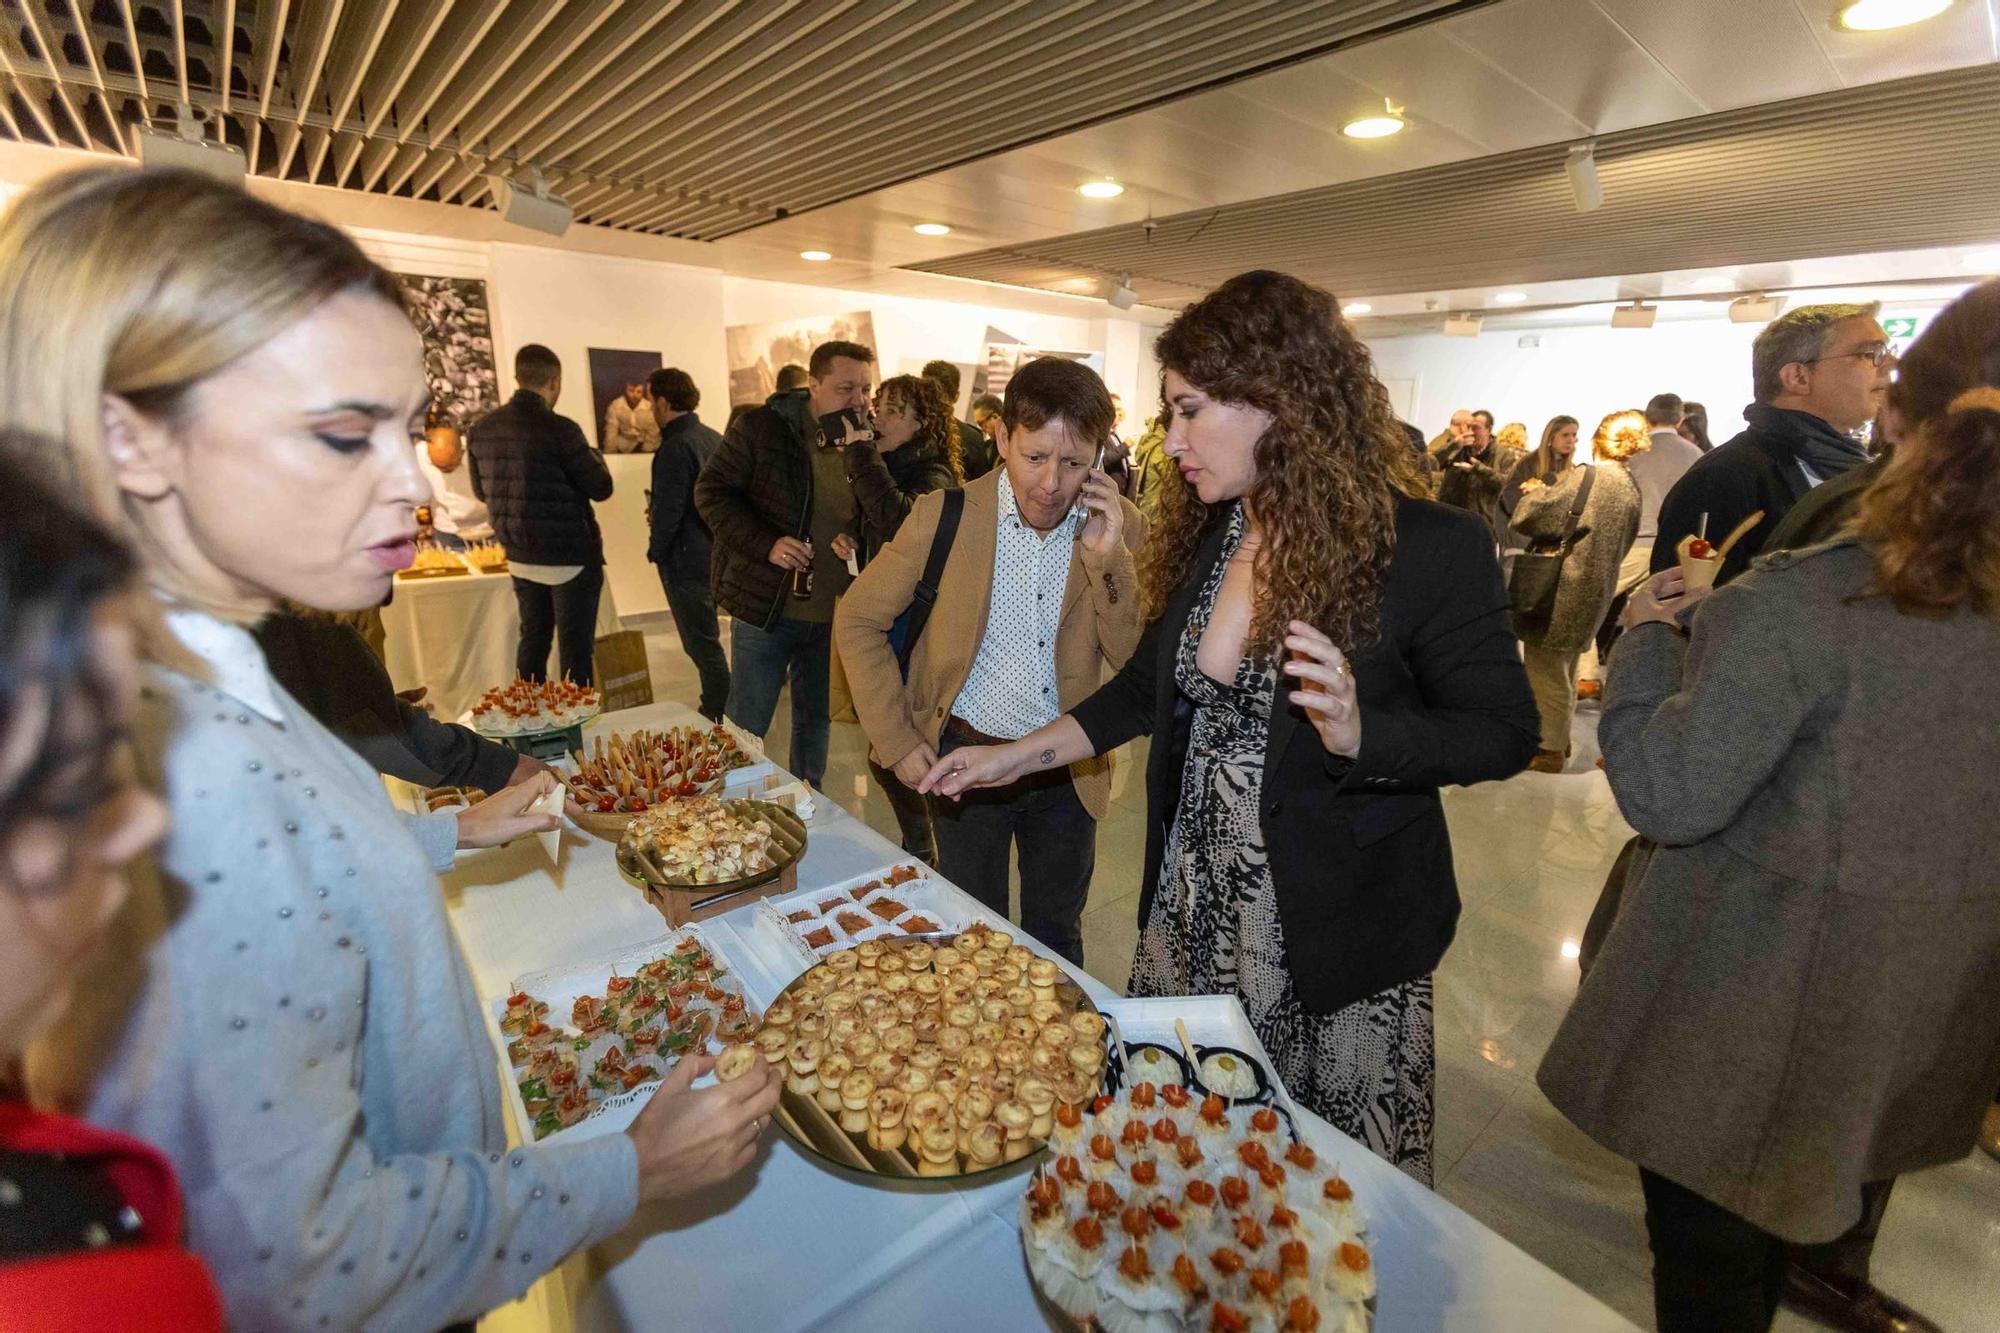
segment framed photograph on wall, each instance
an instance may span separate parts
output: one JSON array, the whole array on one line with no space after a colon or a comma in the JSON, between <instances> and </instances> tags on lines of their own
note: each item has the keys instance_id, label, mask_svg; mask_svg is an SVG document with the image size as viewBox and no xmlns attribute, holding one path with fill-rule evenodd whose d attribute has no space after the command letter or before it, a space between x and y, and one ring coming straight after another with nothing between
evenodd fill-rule
<instances>
[{"instance_id":1,"label":"framed photograph on wall","mask_svg":"<svg viewBox=\"0 0 2000 1333\"><path fill-rule=\"evenodd\" d=\"M646 452L657 447L659 436L643 386L650 375L664 366L662 352L588 348L587 353L597 445L600 451L613 453ZM632 401L629 391L636 386L638 390L637 402ZM613 407L621 402L625 405L613 416ZM628 428L638 431L635 441ZM614 439L614 433L623 432L623 438Z\"/></svg>"},{"instance_id":2,"label":"framed photograph on wall","mask_svg":"<svg viewBox=\"0 0 2000 1333\"><path fill-rule=\"evenodd\" d=\"M396 273L423 344L426 376L434 402L443 421L462 432L501 404L486 282L477 278L426 276Z\"/></svg>"},{"instance_id":3,"label":"framed photograph on wall","mask_svg":"<svg viewBox=\"0 0 2000 1333\"><path fill-rule=\"evenodd\" d=\"M808 365L812 349L826 341L851 341L877 350L871 312L862 311L830 316L819 316L760 324L729 326L726 331L731 404L762 404L775 390L777 372L786 364Z\"/></svg>"}]
</instances>

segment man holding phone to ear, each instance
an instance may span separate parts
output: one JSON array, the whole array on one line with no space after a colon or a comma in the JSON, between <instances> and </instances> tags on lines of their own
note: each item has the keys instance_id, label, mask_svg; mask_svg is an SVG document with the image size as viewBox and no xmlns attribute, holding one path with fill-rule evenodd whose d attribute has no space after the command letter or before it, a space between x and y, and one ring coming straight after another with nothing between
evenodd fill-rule
<instances>
[{"instance_id":1,"label":"man holding phone to ear","mask_svg":"<svg viewBox=\"0 0 2000 1333\"><path fill-rule=\"evenodd\" d=\"M850 588L836 616L835 632L858 713L875 753L914 789L938 757L957 746L1025 736L1088 695L1136 648L1142 630L1135 567L1145 522L1100 467L1113 413L1103 382L1082 364L1049 357L1029 363L1011 377L995 435L1001 466L964 487L960 519L937 583L934 609L910 652L906 680L890 640L891 627L913 604L939 532L949 491L928 492ZM1081 965L1081 917L1094 867L1095 823L1109 807L1109 766L1095 758L932 806L940 871L999 916L1008 915L1010 848L1019 847L1022 928Z\"/></svg>"},{"instance_id":2,"label":"man holding phone to ear","mask_svg":"<svg viewBox=\"0 0 2000 1333\"><path fill-rule=\"evenodd\" d=\"M731 427L695 482L695 505L712 533L711 579L717 604L732 617L728 719L761 739L768 729L787 678L792 686L790 772L818 787L823 782L828 755L830 657L834 604L849 580L846 562L860 530L858 506L846 474L845 438L868 420L874 353L860 344L835 340L816 347L811 355L806 388L778 392Z\"/></svg>"}]
</instances>

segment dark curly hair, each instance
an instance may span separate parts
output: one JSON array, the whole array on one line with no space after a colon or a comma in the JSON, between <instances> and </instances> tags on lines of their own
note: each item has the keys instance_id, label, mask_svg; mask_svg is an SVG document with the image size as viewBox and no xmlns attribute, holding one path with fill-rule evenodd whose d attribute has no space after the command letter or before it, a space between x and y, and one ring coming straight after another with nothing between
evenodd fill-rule
<instances>
[{"instance_id":1,"label":"dark curly hair","mask_svg":"<svg viewBox=\"0 0 2000 1333\"><path fill-rule=\"evenodd\" d=\"M919 376L899 375L883 380L877 391L878 402L908 407L919 421L919 438L947 460L953 477L963 484L963 471L960 440L950 401L935 381Z\"/></svg>"},{"instance_id":2,"label":"dark curly hair","mask_svg":"<svg viewBox=\"0 0 2000 1333\"><path fill-rule=\"evenodd\" d=\"M1863 496L1853 529L1871 550L1876 568L1872 593L1888 597L1901 614L1945 619L1964 607L1987 617L2000 618L2000 279L1972 289L1940 313L1902 357L1889 399L1902 417L1905 431L1882 475Z\"/></svg>"},{"instance_id":3,"label":"dark curly hair","mask_svg":"<svg viewBox=\"0 0 2000 1333\"><path fill-rule=\"evenodd\" d=\"M1158 363L1219 402L1249 405L1274 418L1254 449L1257 476L1247 496L1265 536L1254 563L1256 594L1247 648L1275 656L1290 620L1312 623L1351 653L1377 637L1383 582L1395 545L1395 515L1398 496L1425 494L1417 460L1373 368L1371 354L1340 316L1332 294L1280 272L1254 271L1236 276L1183 311L1155 343ZM1145 614L1156 617L1187 578L1204 535L1225 511L1210 512L1175 469L1166 476L1159 519L1148 534L1140 565Z\"/></svg>"}]
</instances>

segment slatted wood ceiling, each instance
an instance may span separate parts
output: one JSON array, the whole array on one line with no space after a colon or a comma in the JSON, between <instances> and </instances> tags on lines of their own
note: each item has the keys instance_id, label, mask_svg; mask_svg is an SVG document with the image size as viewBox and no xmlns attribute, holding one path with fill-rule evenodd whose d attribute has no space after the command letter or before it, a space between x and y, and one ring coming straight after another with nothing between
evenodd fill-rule
<instances>
[{"instance_id":1,"label":"slatted wood ceiling","mask_svg":"<svg viewBox=\"0 0 2000 1333\"><path fill-rule=\"evenodd\" d=\"M1287 269L1349 298L1763 262L2000 239L2000 67L1990 64L1605 135L1595 141L1605 205L1592 214L1575 211L1564 172L1564 143L1396 175L1372 178L1161 219L1152 236L1131 224L1025 245L979 251L913 267L923 271L1024 287L1074 291L1077 278L1127 276L1148 305L1181 305L1236 272L1257 267Z\"/></svg>"},{"instance_id":2,"label":"slatted wood ceiling","mask_svg":"<svg viewBox=\"0 0 2000 1333\"><path fill-rule=\"evenodd\" d=\"M255 174L465 204L488 200L486 173L539 165L584 221L658 234L715 240L785 214L805 211L1479 4L1483 0L464 0L5 0L0 11L0 135L130 156L136 149L130 125L168 121L180 101L216 113Z\"/></svg>"}]
</instances>

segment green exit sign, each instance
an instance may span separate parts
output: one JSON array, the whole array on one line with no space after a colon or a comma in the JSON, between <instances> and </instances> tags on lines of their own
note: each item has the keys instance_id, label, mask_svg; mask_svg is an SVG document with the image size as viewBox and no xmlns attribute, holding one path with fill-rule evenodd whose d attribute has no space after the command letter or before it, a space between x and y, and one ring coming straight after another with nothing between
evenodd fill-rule
<instances>
[{"instance_id":1,"label":"green exit sign","mask_svg":"<svg viewBox=\"0 0 2000 1333\"><path fill-rule=\"evenodd\" d=\"M1881 325L1892 340L1904 340L1915 336L1919 320L1912 316L1884 318Z\"/></svg>"}]
</instances>

